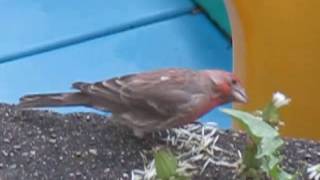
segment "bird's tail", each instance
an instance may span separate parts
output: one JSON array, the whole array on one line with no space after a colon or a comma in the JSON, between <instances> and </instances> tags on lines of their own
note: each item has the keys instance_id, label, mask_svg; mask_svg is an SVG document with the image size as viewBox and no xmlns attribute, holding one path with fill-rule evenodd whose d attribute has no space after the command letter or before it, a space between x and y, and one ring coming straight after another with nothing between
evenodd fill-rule
<instances>
[{"instance_id":1,"label":"bird's tail","mask_svg":"<svg viewBox=\"0 0 320 180\"><path fill-rule=\"evenodd\" d=\"M78 92L74 92L76 93L59 93L45 94L41 94L27 95L20 98L20 102L18 106L23 108L44 107L50 107L71 106L84 105L87 103L86 100L87 99L85 94Z\"/></svg>"}]
</instances>

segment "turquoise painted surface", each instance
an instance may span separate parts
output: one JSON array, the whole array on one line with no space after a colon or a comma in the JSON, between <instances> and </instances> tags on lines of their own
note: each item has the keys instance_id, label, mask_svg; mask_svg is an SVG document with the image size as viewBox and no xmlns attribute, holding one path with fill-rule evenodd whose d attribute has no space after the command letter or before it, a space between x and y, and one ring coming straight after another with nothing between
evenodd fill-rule
<instances>
[{"instance_id":1,"label":"turquoise painted surface","mask_svg":"<svg viewBox=\"0 0 320 180\"><path fill-rule=\"evenodd\" d=\"M72 0L68 1L59 0L55 1L32 1L2 0L0 4L0 20L3 26L0 30L0 102L17 103L19 97L25 94L30 93L64 91L69 91L70 84L75 81L95 81L125 74L167 67L183 67L195 69L215 68L231 70L231 50L230 43L222 35L218 28L212 25L203 14L191 15L192 10L196 5L190 0L155 0L151 1L143 0L132 1L120 0L111 0L107 2L102 0L94 0L86 2ZM216 110L202 118L206 121L215 119L223 127L230 127L230 122L228 117ZM59 112L86 111L92 110L81 108L61 108Z\"/></svg>"},{"instance_id":2,"label":"turquoise painted surface","mask_svg":"<svg viewBox=\"0 0 320 180\"><path fill-rule=\"evenodd\" d=\"M68 91L72 82L81 80L84 81L95 81L129 73L168 67L185 67L195 69L215 68L231 70L231 48L229 43L213 25L202 14L194 15L189 14L122 32L106 36L93 40L24 58L19 60L0 64L0 102L16 103L19 97L25 94L30 93ZM223 127L230 127L230 119L216 109L203 118L206 121L216 120ZM57 110L61 112L83 111L89 111L89 109L79 108L66 108Z\"/></svg>"},{"instance_id":3,"label":"turquoise painted surface","mask_svg":"<svg viewBox=\"0 0 320 180\"><path fill-rule=\"evenodd\" d=\"M19 58L74 44L115 33L163 20L189 13L195 5L189 0L180 0L176 1L168 0L137 0L133 1L123 0L111 0L107 1L103 0L77 1L79 0L43 0L39 1L29 0L0 0L0 20L1 24L0 33L0 62L8 61Z\"/></svg>"},{"instance_id":4,"label":"turquoise painted surface","mask_svg":"<svg viewBox=\"0 0 320 180\"><path fill-rule=\"evenodd\" d=\"M193 0L202 7L206 12L212 20L212 21L216 22L219 27L230 37L231 37L231 29L225 5L224 4L224 0Z\"/></svg>"}]
</instances>

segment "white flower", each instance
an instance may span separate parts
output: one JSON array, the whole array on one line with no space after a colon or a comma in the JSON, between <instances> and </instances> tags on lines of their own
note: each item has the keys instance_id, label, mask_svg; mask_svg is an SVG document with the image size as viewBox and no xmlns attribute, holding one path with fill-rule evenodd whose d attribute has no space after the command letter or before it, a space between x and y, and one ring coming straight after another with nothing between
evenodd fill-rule
<instances>
[{"instance_id":1,"label":"white flower","mask_svg":"<svg viewBox=\"0 0 320 180\"><path fill-rule=\"evenodd\" d=\"M283 94L281 92L277 92L273 94L273 98L272 101L274 105L276 108L280 108L281 107L289 104L291 100L291 99L287 97Z\"/></svg>"},{"instance_id":2,"label":"white flower","mask_svg":"<svg viewBox=\"0 0 320 180\"><path fill-rule=\"evenodd\" d=\"M307 170L307 171L309 175L308 179L309 178L311 180L311 179L314 180L320 180L320 164L315 164L317 165L310 166Z\"/></svg>"}]
</instances>

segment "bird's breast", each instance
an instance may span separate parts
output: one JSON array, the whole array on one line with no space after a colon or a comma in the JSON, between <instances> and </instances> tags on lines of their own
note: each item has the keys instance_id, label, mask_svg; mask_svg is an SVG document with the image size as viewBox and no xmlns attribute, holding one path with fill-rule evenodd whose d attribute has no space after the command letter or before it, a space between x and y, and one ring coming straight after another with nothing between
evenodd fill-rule
<instances>
[{"instance_id":1,"label":"bird's breast","mask_svg":"<svg viewBox=\"0 0 320 180\"><path fill-rule=\"evenodd\" d=\"M224 103L218 98L214 98L212 99L207 99L209 100L205 102L200 105L199 106L197 109L196 114L195 112L195 117L193 118L197 119L206 114L216 107Z\"/></svg>"}]
</instances>

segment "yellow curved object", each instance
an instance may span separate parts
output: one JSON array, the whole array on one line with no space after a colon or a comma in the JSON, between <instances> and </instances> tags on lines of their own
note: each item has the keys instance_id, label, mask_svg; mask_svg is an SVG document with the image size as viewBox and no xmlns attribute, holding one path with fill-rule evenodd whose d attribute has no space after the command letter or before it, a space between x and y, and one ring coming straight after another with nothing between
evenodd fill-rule
<instances>
[{"instance_id":1,"label":"yellow curved object","mask_svg":"<svg viewBox=\"0 0 320 180\"><path fill-rule=\"evenodd\" d=\"M282 128L282 134L286 136L320 139L320 110L319 106L320 98L320 7L320 0L225 0L231 22L234 51L234 69L245 85L249 98L249 103L241 108L248 110L254 110L263 106L270 100L273 92L278 91L282 92L292 98L291 105L282 109L282 118L285 122L285 127Z\"/></svg>"}]
</instances>

